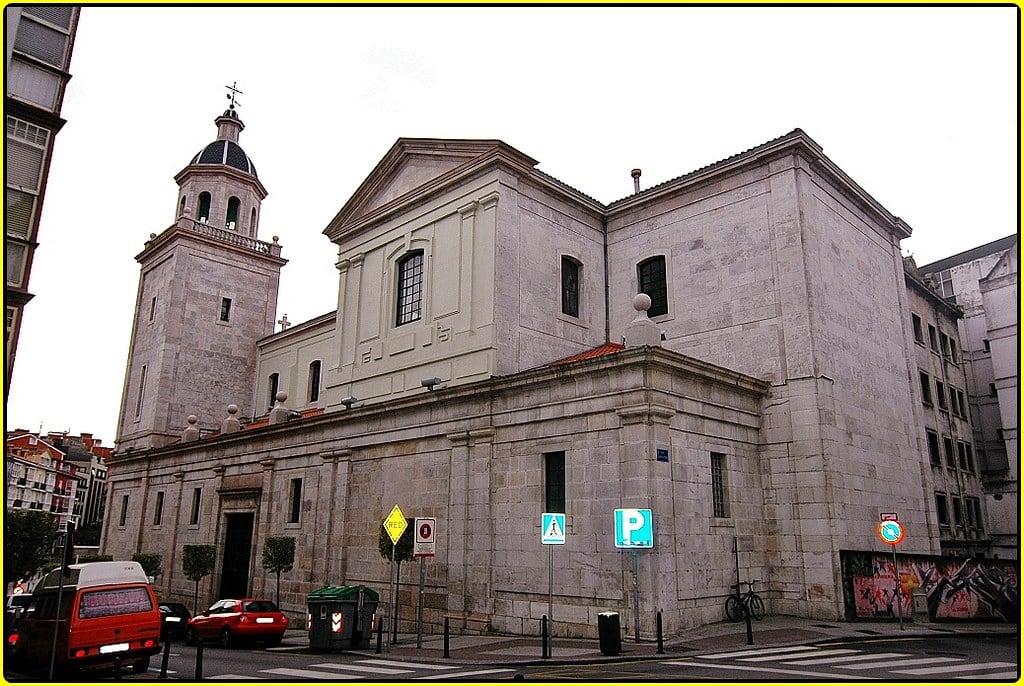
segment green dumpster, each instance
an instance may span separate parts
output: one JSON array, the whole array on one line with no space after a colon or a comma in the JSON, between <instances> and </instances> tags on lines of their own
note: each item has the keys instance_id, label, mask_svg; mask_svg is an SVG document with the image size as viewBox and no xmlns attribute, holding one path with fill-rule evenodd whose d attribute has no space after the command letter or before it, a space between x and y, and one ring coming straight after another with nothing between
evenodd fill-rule
<instances>
[{"instance_id":1,"label":"green dumpster","mask_svg":"<svg viewBox=\"0 0 1024 686\"><path fill-rule=\"evenodd\" d=\"M379 600L379 594L374 590L361 586L327 586L316 590L307 595L309 641L309 650L334 652L346 649L369 649L373 625L373 619Z\"/></svg>"}]
</instances>

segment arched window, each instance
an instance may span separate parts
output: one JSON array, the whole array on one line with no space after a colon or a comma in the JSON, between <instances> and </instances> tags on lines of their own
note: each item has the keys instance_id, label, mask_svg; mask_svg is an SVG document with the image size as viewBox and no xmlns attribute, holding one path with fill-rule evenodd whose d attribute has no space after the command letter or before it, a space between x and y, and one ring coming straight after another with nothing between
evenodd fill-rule
<instances>
[{"instance_id":1,"label":"arched window","mask_svg":"<svg viewBox=\"0 0 1024 686\"><path fill-rule=\"evenodd\" d=\"M196 217L199 222L203 223L207 223L210 215L211 197L210 193L205 191L199 194L199 208Z\"/></svg>"},{"instance_id":2,"label":"arched window","mask_svg":"<svg viewBox=\"0 0 1024 686\"><path fill-rule=\"evenodd\" d=\"M665 256L655 256L638 263L638 278L639 292L647 294L651 298L652 304L647 314L650 318L669 313L668 312Z\"/></svg>"},{"instance_id":3,"label":"arched window","mask_svg":"<svg viewBox=\"0 0 1024 686\"><path fill-rule=\"evenodd\" d=\"M424 251L417 251L408 254L398 262L397 301L397 308L396 325L402 325L422 318L424 269Z\"/></svg>"},{"instance_id":4,"label":"arched window","mask_svg":"<svg viewBox=\"0 0 1024 686\"><path fill-rule=\"evenodd\" d=\"M268 381L268 411L273 408L273 407L276 402L276 398L279 388L279 375L277 372L270 374Z\"/></svg>"},{"instance_id":5,"label":"arched window","mask_svg":"<svg viewBox=\"0 0 1024 686\"><path fill-rule=\"evenodd\" d=\"M250 214L249 235L254 236L256 235L256 222L257 216L255 208L252 208Z\"/></svg>"},{"instance_id":6,"label":"arched window","mask_svg":"<svg viewBox=\"0 0 1024 686\"><path fill-rule=\"evenodd\" d=\"M579 307L581 264L573 258L566 256L561 257L561 310L563 314L574 317L579 317Z\"/></svg>"},{"instance_id":7,"label":"arched window","mask_svg":"<svg viewBox=\"0 0 1024 686\"><path fill-rule=\"evenodd\" d=\"M229 230L235 231L237 226L240 201L236 196L229 197L227 210L225 227Z\"/></svg>"},{"instance_id":8,"label":"arched window","mask_svg":"<svg viewBox=\"0 0 1024 686\"><path fill-rule=\"evenodd\" d=\"M318 401L321 383L321 371L322 365L321 360L315 360L309 364L308 387L308 402L312 403Z\"/></svg>"},{"instance_id":9,"label":"arched window","mask_svg":"<svg viewBox=\"0 0 1024 686\"><path fill-rule=\"evenodd\" d=\"M179 217L183 215L186 207L186 196L182 195L179 205L178 212Z\"/></svg>"}]
</instances>

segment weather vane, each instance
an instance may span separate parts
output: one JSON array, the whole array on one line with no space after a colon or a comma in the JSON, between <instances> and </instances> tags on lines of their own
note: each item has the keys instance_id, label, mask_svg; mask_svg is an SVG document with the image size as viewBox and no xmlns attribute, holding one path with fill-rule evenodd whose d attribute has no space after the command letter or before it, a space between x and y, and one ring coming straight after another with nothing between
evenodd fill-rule
<instances>
[{"instance_id":1,"label":"weather vane","mask_svg":"<svg viewBox=\"0 0 1024 686\"><path fill-rule=\"evenodd\" d=\"M230 92L226 97L230 100L230 104L229 109L234 109L236 105L240 105L240 103L236 101L236 94L243 94L243 92L236 88L237 83L238 82L234 81L231 86L225 86Z\"/></svg>"}]
</instances>

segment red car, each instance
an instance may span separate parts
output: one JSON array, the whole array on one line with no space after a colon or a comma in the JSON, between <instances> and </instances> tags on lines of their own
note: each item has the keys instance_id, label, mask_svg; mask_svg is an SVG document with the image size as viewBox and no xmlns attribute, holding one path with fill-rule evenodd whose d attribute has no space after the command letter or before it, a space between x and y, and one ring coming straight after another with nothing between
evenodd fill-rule
<instances>
[{"instance_id":1,"label":"red car","mask_svg":"<svg viewBox=\"0 0 1024 686\"><path fill-rule=\"evenodd\" d=\"M288 619L271 600L249 598L247 599L223 599L216 602L207 610L191 618L188 623L185 640L187 645L194 645L199 638L206 642L217 641L222 647L228 647L242 641L259 640L272 646L279 645L288 626Z\"/></svg>"}]
</instances>

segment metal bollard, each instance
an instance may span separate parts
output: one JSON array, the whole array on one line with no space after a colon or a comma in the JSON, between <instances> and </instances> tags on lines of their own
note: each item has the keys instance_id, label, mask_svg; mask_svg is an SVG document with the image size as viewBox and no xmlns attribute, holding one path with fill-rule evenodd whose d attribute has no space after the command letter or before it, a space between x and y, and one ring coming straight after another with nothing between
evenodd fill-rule
<instances>
[{"instance_id":1,"label":"metal bollard","mask_svg":"<svg viewBox=\"0 0 1024 686\"><path fill-rule=\"evenodd\" d=\"M377 625L377 642L376 647L375 654L379 654L382 652L383 634L383 617L378 618Z\"/></svg>"},{"instance_id":2,"label":"metal bollard","mask_svg":"<svg viewBox=\"0 0 1024 686\"><path fill-rule=\"evenodd\" d=\"M443 658L450 658L450 636L449 617L445 616L444 621L443 650Z\"/></svg>"},{"instance_id":3,"label":"metal bollard","mask_svg":"<svg viewBox=\"0 0 1024 686\"><path fill-rule=\"evenodd\" d=\"M542 637L542 659L550 658L548 642L548 619L547 615L543 615L542 618L541 629Z\"/></svg>"},{"instance_id":4,"label":"metal bollard","mask_svg":"<svg viewBox=\"0 0 1024 686\"><path fill-rule=\"evenodd\" d=\"M663 631L663 620L662 611L658 610L656 618L657 642L657 654L664 654Z\"/></svg>"},{"instance_id":5,"label":"metal bollard","mask_svg":"<svg viewBox=\"0 0 1024 686\"><path fill-rule=\"evenodd\" d=\"M746 627L746 641L747 645L754 645L752 630L749 603L745 601L743 604Z\"/></svg>"},{"instance_id":6,"label":"metal bollard","mask_svg":"<svg viewBox=\"0 0 1024 686\"><path fill-rule=\"evenodd\" d=\"M161 667L159 675L159 679L167 679L167 672L169 660L169 656L171 644L169 640L164 643L162 655Z\"/></svg>"},{"instance_id":7,"label":"metal bollard","mask_svg":"<svg viewBox=\"0 0 1024 686\"><path fill-rule=\"evenodd\" d=\"M195 675L194 677L196 681L201 681L203 678L203 640L200 638L197 639L196 654Z\"/></svg>"}]
</instances>

